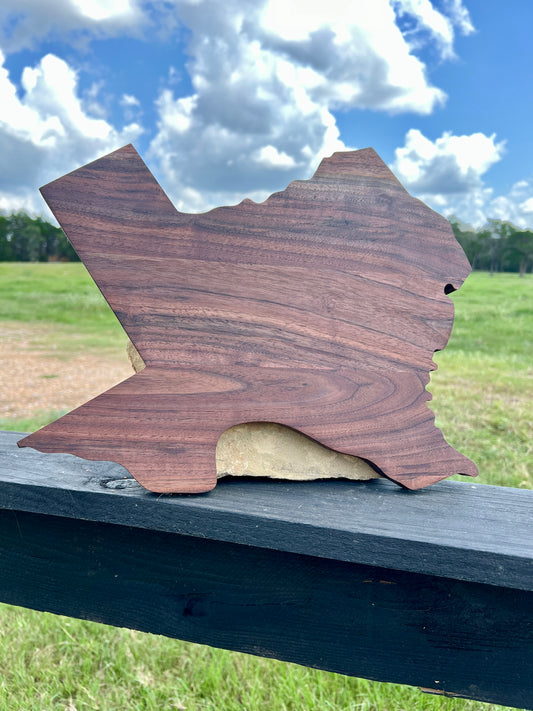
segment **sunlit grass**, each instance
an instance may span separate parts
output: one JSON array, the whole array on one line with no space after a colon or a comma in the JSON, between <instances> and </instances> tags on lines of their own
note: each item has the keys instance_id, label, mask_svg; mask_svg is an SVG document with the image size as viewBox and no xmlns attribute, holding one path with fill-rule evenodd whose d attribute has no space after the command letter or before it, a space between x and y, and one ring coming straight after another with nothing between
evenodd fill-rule
<instances>
[{"instance_id":1,"label":"sunlit grass","mask_svg":"<svg viewBox=\"0 0 533 711\"><path fill-rule=\"evenodd\" d=\"M480 471L479 482L507 486L532 488L533 484L533 425L532 416L533 384L533 278L529 275L521 279L515 274L498 274L493 277L485 273L473 273L459 291L453 294L456 314L452 335L446 349L434 355L440 369L432 375L430 389L434 396L431 406L436 415L436 421L451 444L476 462Z\"/></svg>"},{"instance_id":2,"label":"sunlit grass","mask_svg":"<svg viewBox=\"0 0 533 711\"><path fill-rule=\"evenodd\" d=\"M127 338L120 324L82 263L59 263L0 263L0 321L21 325L31 325L35 328L33 336L37 346L47 348L53 345L56 351L70 353L75 349L79 352L98 350L102 352L125 347Z\"/></svg>"},{"instance_id":3,"label":"sunlit grass","mask_svg":"<svg viewBox=\"0 0 533 711\"><path fill-rule=\"evenodd\" d=\"M415 688L356 679L290 664L168 639L158 636L2 605L0 609L0 650L2 654L2 674L0 678L0 708L12 711L83 711L97 709L104 711L185 709L189 711L310 711L316 709L327 711L490 711L504 707L457 699L449 699L426 695Z\"/></svg>"}]
</instances>

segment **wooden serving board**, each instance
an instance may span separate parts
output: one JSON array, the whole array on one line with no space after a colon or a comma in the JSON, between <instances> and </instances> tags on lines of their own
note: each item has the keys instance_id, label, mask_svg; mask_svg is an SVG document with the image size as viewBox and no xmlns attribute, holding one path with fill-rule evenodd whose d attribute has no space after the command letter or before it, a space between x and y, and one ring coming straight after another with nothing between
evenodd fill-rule
<instances>
[{"instance_id":1,"label":"wooden serving board","mask_svg":"<svg viewBox=\"0 0 533 711\"><path fill-rule=\"evenodd\" d=\"M205 493L216 485L215 450L219 436L230 426L247 422L273 422L288 426L335 450L367 459L389 478L413 490L458 473L477 475L476 465L447 444L427 405L429 372L435 369L432 354L446 345L453 323L453 303L446 294L460 287L471 269L446 220L409 195L372 149L336 154L324 160L311 180L294 182L259 205L251 201L197 215L177 212L132 146L127 146L43 187L43 196L145 362L147 368L18 443L45 452L68 452L89 459L115 461L125 466L142 485L155 492Z\"/></svg>"}]
</instances>

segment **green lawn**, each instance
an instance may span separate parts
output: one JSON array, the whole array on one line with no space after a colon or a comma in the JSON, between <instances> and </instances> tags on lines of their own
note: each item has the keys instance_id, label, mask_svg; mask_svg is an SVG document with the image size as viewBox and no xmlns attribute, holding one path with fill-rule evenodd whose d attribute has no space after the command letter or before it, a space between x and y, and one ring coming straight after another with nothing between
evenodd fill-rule
<instances>
[{"instance_id":1,"label":"green lawn","mask_svg":"<svg viewBox=\"0 0 533 711\"><path fill-rule=\"evenodd\" d=\"M0 263L0 321L31 325L35 327L35 339L42 339L42 345L46 346L51 338L58 350L69 354L73 351L84 352L93 349L103 352L125 347L127 338L121 326L82 263ZM48 335L48 342L42 333L43 329Z\"/></svg>"},{"instance_id":2,"label":"green lawn","mask_svg":"<svg viewBox=\"0 0 533 711\"><path fill-rule=\"evenodd\" d=\"M490 275L476 272L471 275L463 287L453 295L456 313L452 336L446 349L434 356L440 370L432 374L430 389L435 397L431 406L436 415L436 420L450 443L475 461L480 471L479 482L507 486L533 488L533 426L532 413L533 389L533 279L530 275L521 279L515 274Z\"/></svg>"},{"instance_id":3,"label":"green lawn","mask_svg":"<svg viewBox=\"0 0 533 711\"><path fill-rule=\"evenodd\" d=\"M2 605L0 609L0 711L93 710L113 711L151 709L280 711L317 709L339 711L402 711L406 710L487 711L501 707L424 695L416 689L364 681L149 635ZM479 464L480 482L531 488L533 426L530 418L533 389L533 278L507 274L492 277L476 272L453 297L456 304L456 323L448 348L436 356L440 369L432 375L431 390L434 394L432 406L449 441ZM37 338L51 338L38 333L40 325L53 324L54 342L68 353L76 349L123 349L126 337L81 264L0 264L0 321L34 324ZM33 422L2 422L4 428L30 430Z\"/></svg>"},{"instance_id":4,"label":"green lawn","mask_svg":"<svg viewBox=\"0 0 533 711\"><path fill-rule=\"evenodd\" d=\"M103 711L163 711L174 709L194 711L488 711L506 708L489 704L427 695L414 688L351 678L285 663L168 639L156 636L17 608L0 605L0 645L3 671L0 683L0 709L7 711L86 711L96 709Z\"/></svg>"}]
</instances>

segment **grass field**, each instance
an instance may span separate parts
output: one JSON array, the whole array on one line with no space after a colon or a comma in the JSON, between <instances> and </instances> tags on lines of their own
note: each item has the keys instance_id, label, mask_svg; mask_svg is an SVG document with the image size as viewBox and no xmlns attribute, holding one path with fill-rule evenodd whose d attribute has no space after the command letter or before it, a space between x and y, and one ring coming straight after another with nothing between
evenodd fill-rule
<instances>
[{"instance_id":1,"label":"grass field","mask_svg":"<svg viewBox=\"0 0 533 711\"><path fill-rule=\"evenodd\" d=\"M479 482L505 486L533 488L533 458L533 280L531 276L521 279L516 274L498 274L491 278L489 274L476 272L471 275L463 287L453 295L456 313L452 336L446 349L434 357L440 369L432 375L430 389L434 396L432 407L439 425L450 443L477 463L480 473Z\"/></svg>"},{"instance_id":2,"label":"grass field","mask_svg":"<svg viewBox=\"0 0 533 711\"><path fill-rule=\"evenodd\" d=\"M55 346L67 356L75 351L85 350L112 351L125 348L127 338L122 328L84 267L81 263L0 263L0 321L21 323L53 327L48 329L48 338L53 340ZM48 346L48 339L43 339L41 345ZM35 335L39 338L39 328Z\"/></svg>"},{"instance_id":3,"label":"grass field","mask_svg":"<svg viewBox=\"0 0 533 711\"><path fill-rule=\"evenodd\" d=\"M270 660L256 658L149 635L2 605L0 609L0 711L31 711L100 709L104 711L155 709L282 711L316 709L338 711L406 711L410 710L487 711L501 707L424 695L415 689L348 678ZM432 375L433 408L449 442L476 461L480 469L480 483L532 488L533 426L530 413L533 396L533 278L507 274L490 276L476 272L453 298L456 304L456 322L448 348L435 356L440 369ZM81 264L0 264L0 322L22 323L34 328L36 343L48 348L51 340L66 359L76 351L120 353L124 350L126 337ZM3 429L30 430L57 416L46 412L37 421L3 420L0 425Z\"/></svg>"}]
</instances>

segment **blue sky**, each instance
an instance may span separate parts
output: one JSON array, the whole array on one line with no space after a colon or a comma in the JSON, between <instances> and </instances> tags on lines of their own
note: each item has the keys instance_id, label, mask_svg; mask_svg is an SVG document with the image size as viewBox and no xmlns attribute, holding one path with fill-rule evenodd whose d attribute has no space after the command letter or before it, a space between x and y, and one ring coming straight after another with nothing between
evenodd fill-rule
<instances>
[{"instance_id":1,"label":"blue sky","mask_svg":"<svg viewBox=\"0 0 533 711\"><path fill-rule=\"evenodd\" d=\"M128 142L133 142L177 207L192 212L250 197L259 201L297 178L309 178L321 159L335 151L373 146L410 191L440 212L480 226L487 218L509 220L522 227L533 227L533 140L532 136L533 2L516 0L504 7L479 0L300 0L91 0L1 0L0 17L0 210L24 209L47 214L37 187Z\"/></svg>"}]
</instances>

